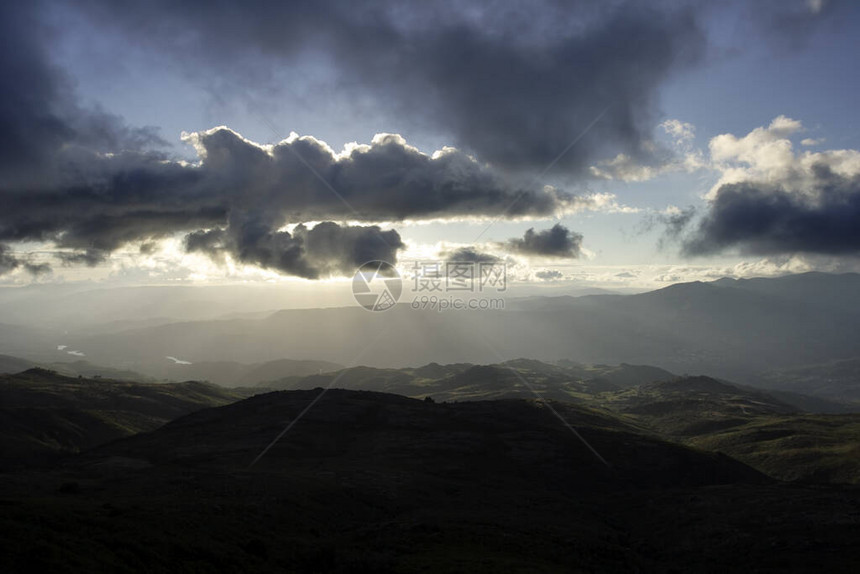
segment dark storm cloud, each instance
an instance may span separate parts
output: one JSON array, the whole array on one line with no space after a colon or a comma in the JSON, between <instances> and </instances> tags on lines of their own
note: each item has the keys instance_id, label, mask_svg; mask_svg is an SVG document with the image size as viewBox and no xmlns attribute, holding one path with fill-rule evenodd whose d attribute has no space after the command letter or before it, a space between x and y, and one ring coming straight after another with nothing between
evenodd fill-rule
<instances>
[{"instance_id":1,"label":"dark storm cloud","mask_svg":"<svg viewBox=\"0 0 860 574\"><path fill-rule=\"evenodd\" d=\"M7 273L17 268L20 264L17 258L10 254L8 246L0 244L0 275Z\"/></svg>"},{"instance_id":2,"label":"dark storm cloud","mask_svg":"<svg viewBox=\"0 0 860 574\"><path fill-rule=\"evenodd\" d=\"M87 249L83 251L71 253L59 253L58 256L64 265L78 265L82 264L91 267L93 267L105 261L108 257L108 253L102 250L96 249Z\"/></svg>"},{"instance_id":3,"label":"dark storm cloud","mask_svg":"<svg viewBox=\"0 0 860 574\"><path fill-rule=\"evenodd\" d=\"M240 262L310 279L334 275L350 275L365 262L379 260L395 263L397 250L405 247L396 231L382 231L378 226L358 227L341 226L332 222L323 222L310 229L303 225L297 226L292 233L285 231L273 231L268 227L252 220L240 222L231 222L229 228L194 232L186 235L185 242L188 251L205 253L216 260L228 253Z\"/></svg>"},{"instance_id":4,"label":"dark storm cloud","mask_svg":"<svg viewBox=\"0 0 860 574\"><path fill-rule=\"evenodd\" d=\"M39 180L33 174L43 179L48 175L56 177L63 171L77 171L71 164L82 147L97 152L120 152L124 150L142 150L162 143L154 128L137 129L126 126L121 119L97 109L83 109L72 95L72 81L49 62L45 50L45 38L55 33L39 19L42 2L35 1L24 3L3 3L0 11L0 97L0 186L29 185Z\"/></svg>"},{"instance_id":5,"label":"dark storm cloud","mask_svg":"<svg viewBox=\"0 0 860 574\"><path fill-rule=\"evenodd\" d=\"M582 235L572 231L560 224L556 224L552 228L537 232L532 228L528 229L522 238L515 238L508 241L505 245L515 252L526 255L561 258L578 258L581 250Z\"/></svg>"},{"instance_id":6,"label":"dark storm cloud","mask_svg":"<svg viewBox=\"0 0 860 574\"><path fill-rule=\"evenodd\" d=\"M64 264L95 265L119 247L132 242L145 243L181 232L203 231L187 240L189 249L205 251L206 230L220 230L228 240L220 253L233 255L246 262L308 277L346 272L367 259L393 260L402 243L396 232L384 232L374 227L348 227L328 224L286 235L279 231L283 224L344 219L371 223L384 220L503 216L544 216L591 205L588 200L501 175L463 153L450 149L428 157L409 146L398 136L378 136L370 145L358 146L339 156L313 137L295 138L265 149L228 129L216 129L188 136L200 154L200 165L177 163L159 151L160 141L151 129L131 129L118 118L79 105L68 78L49 61L40 43L32 39L50 33L36 16L41 4L5 4L0 9L0 44L5 52L0 64L0 195L4 208L0 215L0 242L43 242L74 251L57 255ZM28 263L15 264L7 257L4 272Z\"/></svg>"},{"instance_id":7,"label":"dark storm cloud","mask_svg":"<svg viewBox=\"0 0 860 574\"><path fill-rule=\"evenodd\" d=\"M505 168L544 169L582 135L582 139L561 158L556 169L576 174L608 148L638 158L651 154L647 145L657 116L656 101L658 87L674 71L696 61L704 50L704 38L691 8L667 8L669 3L645 7L639 2L493 2L408 3L388 1L356 3L344 1L283 2L267 1L247 2L240 5L195 1L110 2L94 0L85 3L90 15L102 25L113 26L162 51L206 83L213 77L234 78L243 91L255 91L247 86L264 81L273 66L320 59L332 67L339 92L369 94L396 116L430 124L480 159Z\"/></svg>"},{"instance_id":8,"label":"dark storm cloud","mask_svg":"<svg viewBox=\"0 0 860 574\"><path fill-rule=\"evenodd\" d=\"M190 137L204 158L203 183L212 193L220 193L229 201L265 205L266 212L295 222L339 217L363 221L500 216L546 216L564 210L590 207L590 200L532 184L528 185L515 178L503 178L498 173L460 152L452 149L430 156L421 153L396 135L377 135L369 145L355 147L345 154L335 154L315 138L309 137L286 140L267 151L227 129L216 129Z\"/></svg>"},{"instance_id":9,"label":"dark storm cloud","mask_svg":"<svg viewBox=\"0 0 860 574\"><path fill-rule=\"evenodd\" d=\"M495 263L501 260L497 256L479 251L473 247L462 247L443 254L447 262L478 263Z\"/></svg>"},{"instance_id":10,"label":"dark storm cloud","mask_svg":"<svg viewBox=\"0 0 860 574\"><path fill-rule=\"evenodd\" d=\"M76 173L48 179L42 188L3 191L10 207L0 216L0 241L48 241L62 247L82 250L79 256L65 255L65 262L92 263L87 249L107 253L129 242L156 239L179 231L228 227L236 245L250 246L261 240L260 249L252 249L241 260L304 276L346 268L326 263L302 267L310 255L295 256L295 245L276 231L285 224L334 219L365 221L496 216L544 216L591 205L589 201L547 188L519 186L454 149L432 156L420 153L397 136L377 136L371 145L354 147L349 153L338 155L313 138L296 138L265 149L224 128L189 136L201 155L202 164L194 167L166 161L150 154L133 151L110 157L83 151L77 154ZM282 255L272 252L279 247L286 250ZM393 245L400 246L399 236Z\"/></svg>"},{"instance_id":11,"label":"dark storm cloud","mask_svg":"<svg viewBox=\"0 0 860 574\"><path fill-rule=\"evenodd\" d=\"M3 275L16 269L21 268L33 275L39 275L50 271L50 266L43 264L35 264L22 260L11 253L7 245L0 244L0 275Z\"/></svg>"},{"instance_id":12,"label":"dark storm cloud","mask_svg":"<svg viewBox=\"0 0 860 574\"><path fill-rule=\"evenodd\" d=\"M814 179L805 193L790 192L781 187L751 182L724 185L720 187L706 214L692 235L683 242L683 252L687 255L710 255L731 248L754 254L784 254L799 253L822 254L857 254L860 249L860 176L844 177L833 173L825 164L813 168Z\"/></svg>"},{"instance_id":13,"label":"dark storm cloud","mask_svg":"<svg viewBox=\"0 0 860 574\"><path fill-rule=\"evenodd\" d=\"M43 40L53 32L38 18L43 2L3 3L0 9L0 131L0 198L4 207L0 215L0 241L50 241L62 247L81 248L82 252L63 255L66 262L92 263L95 251L114 249L126 240L162 235L169 230L164 218L188 218L186 207L163 199L194 176L175 165L165 164L162 155L151 149L162 144L153 128L131 129L118 118L98 110L81 107L74 96L72 82L47 59ZM24 267L32 272L45 272L46 265L35 266L25 262Z\"/></svg>"}]
</instances>

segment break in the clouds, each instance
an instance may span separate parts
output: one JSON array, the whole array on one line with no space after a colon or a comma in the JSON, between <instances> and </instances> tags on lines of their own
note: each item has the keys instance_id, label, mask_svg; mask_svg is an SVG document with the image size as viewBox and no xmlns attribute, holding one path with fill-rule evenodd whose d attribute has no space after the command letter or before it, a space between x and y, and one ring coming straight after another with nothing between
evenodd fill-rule
<instances>
[{"instance_id":1,"label":"break in the clouds","mask_svg":"<svg viewBox=\"0 0 860 574\"><path fill-rule=\"evenodd\" d=\"M523 237L511 239L504 245L514 253L529 256L560 258L578 258L581 253L581 245L583 238L581 234L574 232L560 224L555 224L552 228L540 231L531 228L526 231Z\"/></svg>"},{"instance_id":2,"label":"break in the clouds","mask_svg":"<svg viewBox=\"0 0 860 574\"><path fill-rule=\"evenodd\" d=\"M740 138L727 133L713 138L710 143L711 158L724 172L709 194L706 212L683 243L683 252L688 255L708 255L734 248L746 253L761 254L848 254L860 252L860 155L857 150L833 150L795 154L790 137L804 130L801 122L779 115L769 126L758 128Z\"/></svg>"},{"instance_id":3,"label":"break in the clouds","mask_svg":"<svg viewBox=\"0 0 860 574\"><path fill-rule=\"evenodd\" d=\"M182 64L192 77L206 84L219 77L218 89L229 91L232 78L238 95L253 91L276 69L312 61L324 62L332 79L329 88L374 100L398 118L413 118L414 125L430 126L468 152L503 169L541 170L552 164L566 173L578 173L608 150L634 157L647 156L652 152L646 145L659 116L656 104L659 86L676 71L700 59L706 42L692 4L643 6L642 2L579 2L574 6L548 0L522 4L518 2L474 2L406 3L390 0L356 3L343 0L304 2L246 2L240 11L206 1L113 2L92 0L82 5L97 24L118 31Z\"/></svg>"}]
</instances>

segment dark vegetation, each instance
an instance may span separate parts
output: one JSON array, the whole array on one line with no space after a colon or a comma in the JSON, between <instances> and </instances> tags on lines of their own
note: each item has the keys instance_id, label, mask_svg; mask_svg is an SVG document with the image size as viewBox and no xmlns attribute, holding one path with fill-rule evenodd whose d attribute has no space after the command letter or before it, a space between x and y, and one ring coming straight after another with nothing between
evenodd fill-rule
<instances>
[{"instance_id":1,"label":"dark vegetation","mask_svg":"<svg viewBox=\"0 0 860 574\"><path fill-rule=\"evenodd\" d=\"M16 470L1 472L0 569L10 572L145 571L211 572L598 572L852 571L858 557L860 493L857 489L859 415L812 414L766 392L706 377L680 377L649 367L541 363L519 359L498 365L434 364L404 370L350 369L341 373L282 378L277 384L305 390L266 392L240 401L241 393L202 383L152 384L70 377L37 368L0 379L4 421L3 444L24 445ZM250 462L340 374L334 386L377 387L409 394L415 397L333 388L252 467ZM606 460L606 465L552 413L553 408Z\"/></svg>"},{"instance_id":2,"label":"dark vegetation","mask_svg":"<svg viewBox=\"0 0 860 574\"><path fill-rule=\"evenodd\" d=\"M726 456L689 449L654 438L604 412L562 403L552 404L611 464L606 468L541 402L525 400L433 403L378 393L332 390L253 467L248 466L261 449L318 395L320 389L264 394L223 407L195 412L155 430L101 446L50 472L3 474L4 570L74 571L104 569L119 571L450 572L724 571L728 570L789 571L848 571L857 557L856 540L860 501L855 490L780 485Z\"/></svg>"},{"instance_id":3,"label":"dark vegetation","mask_svg":"<svg viewBox=\"0 0 860 574\"><path fill-rule=\"evenodd\" d=\"M169 421L202 408L227 404L241 397L235 392L208 384L196 382L165 384L141 383L98 378L92 379L65 376L45 369L34 368L14 375L0 375L0 468L9 468L54 462L58 459L115 439L158 428Z\"/></svg>"}]
</instances>

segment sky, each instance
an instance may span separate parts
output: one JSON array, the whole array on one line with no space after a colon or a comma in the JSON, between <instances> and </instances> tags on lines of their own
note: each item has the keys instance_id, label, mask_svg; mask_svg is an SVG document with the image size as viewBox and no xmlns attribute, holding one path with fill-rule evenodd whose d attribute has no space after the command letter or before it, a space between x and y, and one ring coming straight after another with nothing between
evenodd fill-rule
<instances>
[{"instance_id":1,"label":"sky","mask_svg":"<svg viewBox=\"0 0 860 574\"><path fill-rule=\"evenodd\" d=\"M373 259L394 262L405 275L415 261L504 261L510 281L533 292L562 294L584 289L641 290L687 281L819 271L860 271L860 121L858 117L860 4L825 0L741 2L387 2L37 1L0 6L0 285L89 282L104 285L275 283L304 294L342 288L360 265Z\"/></svg>"}]
</instances>

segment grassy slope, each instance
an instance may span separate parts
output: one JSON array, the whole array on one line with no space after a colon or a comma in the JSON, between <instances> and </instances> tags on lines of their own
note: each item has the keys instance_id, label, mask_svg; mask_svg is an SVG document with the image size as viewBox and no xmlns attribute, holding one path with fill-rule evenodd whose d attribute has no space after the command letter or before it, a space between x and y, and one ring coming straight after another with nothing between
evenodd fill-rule
<instances>
[{"instance_id":1,"label":"grassy slope","mask_svg":"<svg viewBox=\"0 0 860 574\"><path fill-rule=\"evenodd\" d=\"M860 484L860 414L806 414L764 392L738 387L704 377L690 377L600 396L602 403L653 429L662 436L707 450L723 452L775 478L830 483Z\"/></svg>"},{"instance_id":2,"label":"grassy slope","mask_svg":"<svg viewBox=\"0 0 860 574\"><path fill-rule=\"evenodd\" d=\"M157 428L166 422L204 407L223 405L241 398L233 392L203 383L151 384L100 379L73 378L43 369L32 369L18 374L0 376L0 443L3 447L0 465L7 466L48 462L60 454L77 452L108 441Z\"/></svg>"},{"instance_id":3,"label":"grassy slope","mask_svg":"<svg viewBox=\"0 0 860 574\"><path fill-rule=\"evenodd\" d=\"M763 572L851 572L858 558L858 492L850 489L812 489L772 485L730 460L644 437L611 415L572 405L554 405L616 468L606 470L549 411L532 400L435 404L388 395L331 390L254 468L247 463L317 396L315 391L275 393L188 415L152 432L111 443L82 456L63 470L0 476L0 532L0 568L13 573L25 567L44 571L317 572L705 572L754 571Z\"/></svg>"},{"instance_id":4,"label":"grassy slope","mask_svg":"<svg viewBox=\"0 0 860 574\"><path fill-rule=\"evenodd\" d=\"M687 443L712 451L721 451L748 464L769 475L782 480L799 480L813 482L860 484L860 414L845 414L841 415L802 415L761 417L745 424L725 431L694 437Z\"/></svg>"}]
</instances>

